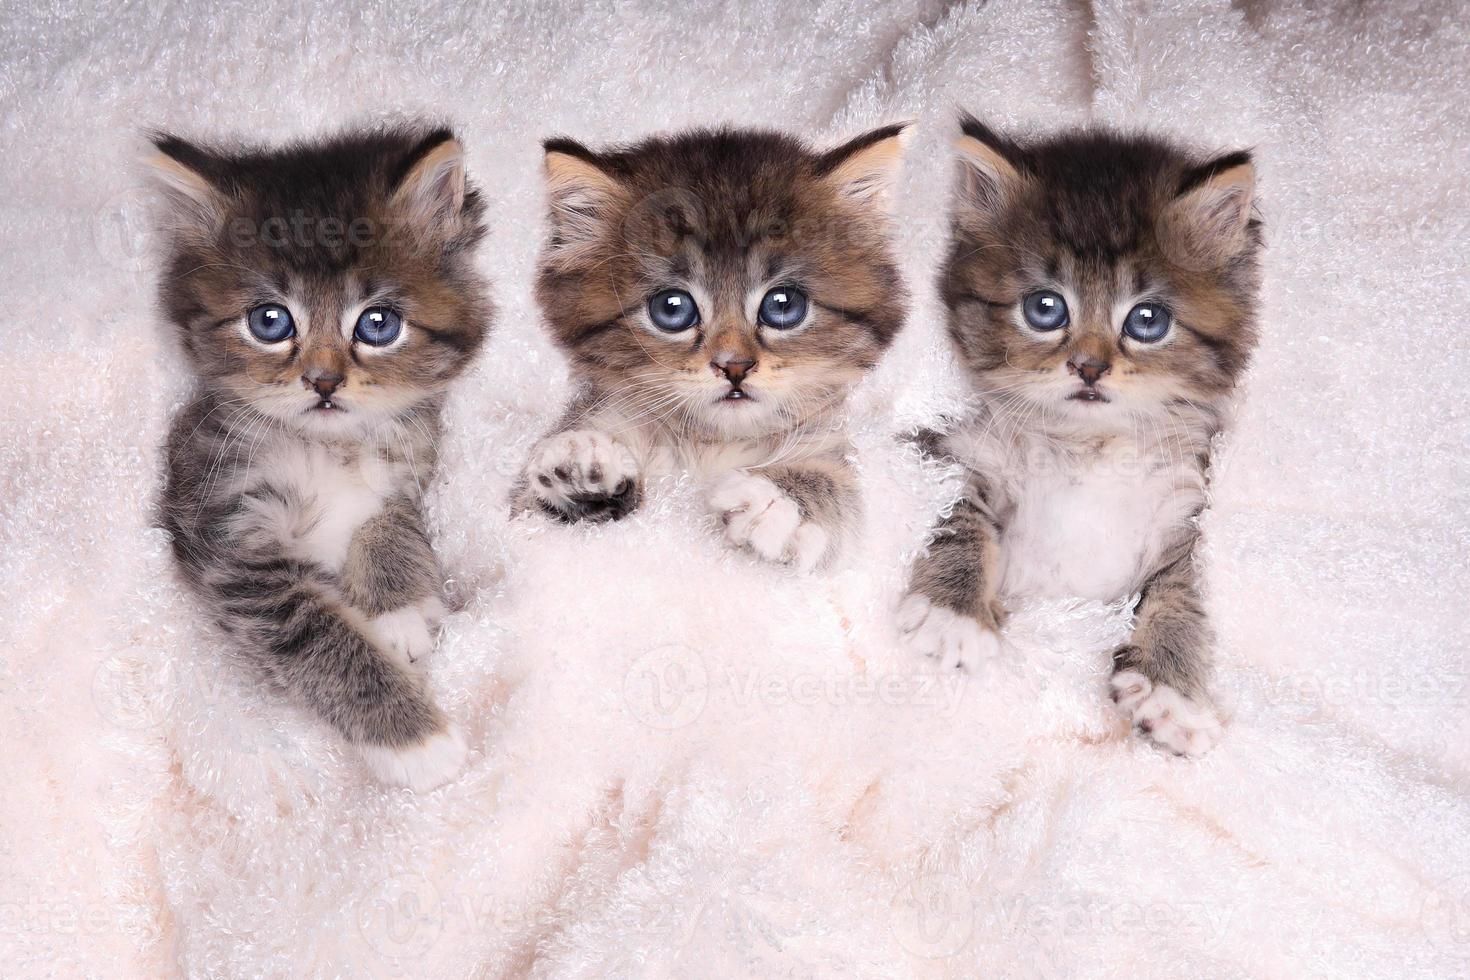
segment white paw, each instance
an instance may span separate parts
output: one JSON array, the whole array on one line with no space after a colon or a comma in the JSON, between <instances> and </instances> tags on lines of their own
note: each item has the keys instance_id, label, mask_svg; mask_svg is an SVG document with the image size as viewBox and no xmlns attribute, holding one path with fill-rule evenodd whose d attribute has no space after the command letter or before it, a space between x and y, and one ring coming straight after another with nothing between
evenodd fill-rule
<instances>
[{"instance_id":1,"label":"white paw","mask_svg":"<svg viewBox=\"0 0 1470 980\"><path fill-rule=\"evenodd\" d=\"M431 595L420 600L414 604L432 629L436 629L450 612L439 595Z\"/></svg>"},{"instance_id":2,"label":"white paw","mask_svg":"<svg viewBox=\"0 0 1470 980\"><path fill-rule=\"evenodd\" d=\"M912 592L901 602L898 613L898 624L903 643L915 653L934 659L943 669L974 669L997 656L1000 650L1000 640L997 633L984 627L974 618L933 604L926 596Z\"/></svg>"},{"instance_id":3,"label":"white paw","mask_svg":"<svg viewBox=\"0 0 1470 980\"><path fill-rule=\"evenodd\" d=\"M826 531L815 523L803 520L798 506L767 477L736 471L728 474L715 484L708 498L709 505L724 525L726 540L735 547L747 548L768 561L789 562L805 572L815 568L827 550L829 541Z\"/></svg>"},{"instance_id":4,"label":"white paw","mask_svg":"<svg viewBox=\"0 0 1470 980\"><path fill-rule=\"evenodd\" d=\"M1193 757L1202 756L1215 746L1223 735L1222 725L1213 708L1206 703L1186 696L1168 685L1155 684L1138 671L1125 670L1114 674L1111 680L1112 697L1133 723L1154 742L1178 755Z\"/></svg>"},{"instance_id":5,"label":"white paw","mask_svg":"<svg viewBox=\"0 0 1470 980\"><path fill-rule=\"evenodd\" d=\"M529 490L541 504L558 515L572 521L585 520L597 521L622 518L633 508L637 501L638 467L633 453L604 433L593 430L571 430L546 437L532 451L525 473Z\"/></svg>"},{"instance_id":6,"label":"white paw","mask_svg":"<svg viewBox=\"0 0 1470 980\"><path fill-rule=\"evenodd\" d=\"M390 653L401 662L413 664L433 651L435 643L434 628L422 602L383 613L368 620L368 627L372 638L380 648ZM439 610L439 616L432 621L437 623L437 618L442 617L442 606L434 600Z\"/></svg>"},{"instance_id":7,"label":"white paw","mask_svg":"<svg viewBox=\"0 0 1470 980\"><path fill-rule=\"evenodd\" d=\"M791 561L800 571L807 572L816 568L828 552L830 541L828 533L822 526L810 521L805 521L798 527L793 539L791 549Z\"/></svg>"},{"instance_id":8,"label":"white paw","mask_svg":"<svg viewBox=\"0 0 1470 980\"><path fill-rule=\"evenodd\" d=\"M371 772L378 781L389 785L407 787L418 793L427 792L450 781L462 768L467 755L467 748L464 740L457 728L451 726L444 731L430 736L416 745L404 747L358 745L358 751Z\"/></svg>"}]
</instances>

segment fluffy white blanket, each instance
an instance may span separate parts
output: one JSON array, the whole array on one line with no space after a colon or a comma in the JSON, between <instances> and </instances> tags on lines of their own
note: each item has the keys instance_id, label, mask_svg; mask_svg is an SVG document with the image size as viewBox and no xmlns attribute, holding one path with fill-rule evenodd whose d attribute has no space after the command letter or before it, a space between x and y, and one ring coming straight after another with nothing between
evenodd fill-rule
<instances>
[{"instance_id":1,"label":"fluffy white blanket","mask_svg":"<svg viewBox=\"0 0 1470 980\"><path fill-rule=\"evenodd\" d=\"M0 486L1 970L11 976L1317 976L1445 977L1470 971L1470 668L1467 664L1467 214L1470 210L1470 32L1455 2L1295 6L1242 2L936 4L927 0L665 5L384 5L48 3L10 2L1 15ZM432 665L433 686L471 736L471 765L459 781L427 797L373 786L328 732L225 670L220 642L172 580L164 540L149 526L166 418L185 392L186 372L156 314L137 163L146 126L275 140L386 113L430 113L459 123L494 221L484 258L502 311L492 344L455 399L432 518L462 600ZM991 676L938 681L895 650L889 617L907 563L950 484L903 450L892 433L952 406L959 392L931 285L941 245L954 112L962 106L1001 126L1048 129L1086 120L1154 127L1211 148L1256 147L1269 242L1264 340L1239 421L1217 466L1207 535L1228 737L1200 763L1169 758L1131 737L1104 697L1105 653L1125 625L1121 610L1076 606L1025 609L1011 630L1018 653ZM919 302L904 336L854 405L870 512L865 547L832 575L807 580L724 551L688 485L669 481L632 520L591 530L508 519L503 499L531 441L567 396L563 364L541 333L529 286L540 229L539 137L561 132L598 143L710 120L784 127L823 143L884 120L920 119L901 196L904 260Z\"/></svg>"}]
</instances>

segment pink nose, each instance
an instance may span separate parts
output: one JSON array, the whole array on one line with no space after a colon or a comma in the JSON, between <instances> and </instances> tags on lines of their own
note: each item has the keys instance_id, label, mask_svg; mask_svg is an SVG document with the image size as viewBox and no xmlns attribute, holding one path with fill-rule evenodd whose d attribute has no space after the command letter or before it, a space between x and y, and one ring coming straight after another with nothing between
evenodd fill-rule
<instances>
[{"instance_id":1,"label":"pink nose","mask_svg":"<svg viewBox=\"0 0 1470 980\"><path fill-rule=\"evenodd\" d=\"M756 363L753 359L749 359L720 355L711 361L711 366L718 374L723 374L730 383L737 386L741 384L748 373L752 371Z\"/></svg>"},{"instance_id":2,"label":"pink nose","mask_svg":"<svg viewBox=\"0 0 1470 980\"><path fill-rule=\"evenodd\" d=\"M1086 385L1093 386L1110 368L1110 363L1090 357L1080 358L1074 355L1067 363L1070 370L1078 376Z\"/></svg>"},{"instance_id":3,"label":"pink nose","mask_svg":"<svg viewBox=\"0 0 1470 980\"><path fill-rule=\"evenodd\" d=\"M303 382L321 397L326 398L333 394L341 384L344 379L342 375L319 369L311 369L301 377Z\"/></svg>"}]
</instances>

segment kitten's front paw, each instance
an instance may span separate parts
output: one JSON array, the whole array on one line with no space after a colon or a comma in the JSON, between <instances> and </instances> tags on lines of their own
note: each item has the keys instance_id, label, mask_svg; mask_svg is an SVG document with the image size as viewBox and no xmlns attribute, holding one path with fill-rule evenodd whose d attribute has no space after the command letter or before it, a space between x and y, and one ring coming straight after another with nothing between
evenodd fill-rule
<instances>
[{"instance_id":1,"label":"kitten's front paw","mask_svg":"<svg viewBox=\"0 0 1470 980\"><path fill-rule=\"evenodd\" d=\"M797 504L787 496L767 477L736 471L727 475L717 483L708 498L709 505L724 525L726 540L735 547L747 548L768 561L791 563L804 572L815 568L828 548L828 535L820 525L803 519Z\"/></svg>"},{"instance_id":2,"label":"kitten's front paw","mask_svg":"<svg viewBox=\"0 0 1470 980\"><path fill-rule=\"evenodd\" d=\"M637 462L631 452L606 434L595 430L570 430L547 437L533 449L526 473L528 488L543 510L567 522L585 521L596 522L621 519L637 505L639 487Z\"/></svg>"},{"instance_id":3,"label":"kitten's front paw","mask_svg":"<svg viewBox=\"0 0 1470 980\"><path fill-rule=\"evenodd\" d=\"M425 610L421 604L406 606L380 614L368 620L368 627L376 644L402 662L412 664L431 653L435 644L434 626L442 615L442 605L435 600L440 615L431 619L432 609Z\"/></svg>"},{"instance_id":4,"label":"kitten's front paw","mask_svg":"<svg viewBox=\"0 0 1470 980\"><path fill-rule=\"evenodd\" d=\"M385 784L410 788L417 793L427 792L452 780L462 768L467 755L467 746L458 729L451 726L442 731L431 735L415 745L393 747L373 745L358 745L359 753L376 779Z\"/></svg>"},{"instance_id":5,"label":"kitten's front paw","mask_svg":"<svg viewBox=\"0 0 1470 980\"><path fill-rule=\"evenodd\" d=\"M1155 683L1138 671L1125 670L1115 673L1111 680L1112 698L1136 726L1154 742L1178 755L1198 758L1214 747L1223 735L1222 726L1214 710L1209 704L1186 696L1168 685Z\"/></svg>"},{"instance_id":6,"label":"kitten's front paw","mask_svg":"<svg viewBox=\"0 0 1470 980\"><path fill-rule=\"evenodd\" d=\"M1001 649L998 633L981 625L975 618L935 605L923 594L911 593L901 602L898 613L898 626L904 644L915 653L933 659L944 669L973 669L997 655Z\"/></svg>"}]
</instances>

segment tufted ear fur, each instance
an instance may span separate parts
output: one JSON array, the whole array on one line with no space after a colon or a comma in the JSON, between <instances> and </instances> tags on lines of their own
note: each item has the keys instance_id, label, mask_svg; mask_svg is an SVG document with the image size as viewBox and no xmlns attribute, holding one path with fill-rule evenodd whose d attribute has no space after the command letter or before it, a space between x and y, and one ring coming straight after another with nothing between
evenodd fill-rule
<instances>
[{"instance_id":1,"label":"tufted ear fur","mask_svg":"<svg viewBox=\"0 0 1470 980\"><path fill-rule=\"evenodd\" d=\"M218 183L219 163L209 152L174 135L159 132L150 137L156 152L146 159L156 186L162 191L167 205L169 222L176 233L208 234L219 228L227 212L228 196Z\"/></svg>"},{"instance_id":2,"label":"tufted ear fur","mask_svg":"<svg viewBox=\"0 0 1470 980\"><path fill-rule=\"evenodd\" d=\"M1180 263L1191 267L1218 268L1244 252L1250 241L1248 229L1253 210L1254 190L1254 168L1249 152L1237 151L1220 156L1186 175L1179 194L1163 214L1161 233L1166 250Z\"/></svg>"},{"instance_id":3,"label":"tufted ear fur","mask_svg":"<svg viewBox=\"0 0 1470 980\"><path fill-rule=\"evenodd\" d=\"M440 129L428 135L411 151L401 167L402 173L393 186L392 206L408 225L426 238L445 240L453 238L462 230L467 189L464 149L449 129Z\"/></svg>"},{"instance_id":4,"label":"tufted ear fur","mask_svg":"<svg viewBox=\"0 0 1470 980\"><path fill-rule=\"evenodd\" d=\"M959 163L956 180L956 191L959 198L970 206L986 213L994 212L1004 206L1022 186L1025 178L1020 166L1021 152L1015 143L987 127L972 116L965 114L960 119L962 134L954 143Z\"/></svg>"},{"instance_id":5,"label":"tufted ear fur","mask_svg":"<svg viewBox=\"0 0 1470 980\"><path fill-rule=\"evenodd\" d=\"M891 207L893 185L900 170L908 134L908 123L882 126L854 138L822 155L817 163L817 171L843 196L886 211Z\"/></svg>"},{"instance_id":6,"label":"tufted ear fur","mask_svg":"<svg viewBox=\"0 0 1470 980\"><path fill-rule=\"evenodd\" d=\"M545 140L544 176L546 184L549 220L552 232L549 243L550 253L576 251L598 239L604 232L616 207L623 198L623 189L617 178L604 169L595 153L576 141L564 138Z\"/></svg>"}]
</instances>

